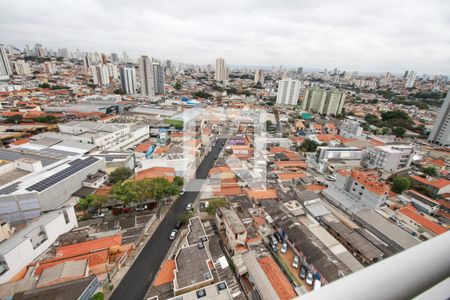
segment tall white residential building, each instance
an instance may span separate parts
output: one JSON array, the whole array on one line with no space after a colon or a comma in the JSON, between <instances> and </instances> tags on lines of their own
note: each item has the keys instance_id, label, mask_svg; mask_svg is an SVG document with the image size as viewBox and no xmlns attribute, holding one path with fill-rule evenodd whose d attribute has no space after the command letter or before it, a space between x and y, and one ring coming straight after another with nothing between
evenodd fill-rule
<instances>
[{"instance_id":1,"label":"tall white residential building","mask_svg":"<svg viewBox=\"0 0 450 300\"><path fill-rule=\"evenodd\" d=\"M27 63L23 60L18 60L14 62L13 63L13 64L15 71L17 74L18 75L27 75L31 74L31 70L29 64Z\"/></svg>"},{"instance_id":2,"label":"tall white residential building","mask_svg":"<svg viewBox=\"0 0 450 300\"><path fill-rule=\"evenodd\" d=\"M165 78L164 69L163 65L159 62L155 62L152 64L153 72L154 84L155 94L164 94L165 90L164 83L165 85Z\"/></svg>"},{"instance_id":3,"label":"tall white residential building","mask_svg":"<svg viewBox=\"0 0 450 300\"><path fill-rule=\"evenodd\" d=\"M256 85L259 81L260 84L264 84L265 77L264 70L260 69L258 69L255 74L254 81Z\"/></svg>"},{"instance_id":4,"label":"tall white residential building","mask_svg":"<svg viewBox=\"0 0 450 300\"><path fill-rule=\"evenodd\" d=\"M89 55L84 55L83 58L83 65L85 69L89 69L92 65L91 59Z\"/></svg>"},{"instance_id":5,"label":"tall white residential building","mask_svg":"<svg viewBox=\"0 0 450 300\"><path fill-rule=\"evenodd\" d=\"M0 76L8 76L12 75L11 65L10 64L6 51L5 47L1 46L0 47Z\"/></svg>"},{"instance_id":6,"label":"tall white residential building","mask_svg":"<svg viewBox=\"0 0 450 300\"><path fill-rule=\"evenodd\" d=\"M406 79L405 88L410 88L414 87L414 85L417 75L415 71L410 71Z\"/></svg>"},{"instance_id":7,"label":"tall white residential building","mask_svg":"<svg viewBox=\"0 0 450 300\"><path fill-rule=\"evenodd\" d=\"M91 67L91 71L93 78L94 84L100 85L105 86L103 85L108 85L110 84L110 80L109 75L108 68L106 65L100 64L99 65L93 66Z\"/></svg>"},{"instance_id":8,"label":"tall white residential building","mask_svg":"<svg viewBox=\"0 0 450 300\"><path fill-rule=\"evenodd\" d=\"M122 67L120 70L120 77L122 89L126 94L135 94L136 92L136 71L132 64L126 67Z\"/></svg>"},{"instance_id":9,"label":"tall white residential building","mask_svg":"<svg viewBox=\"0 0 450 300\"><path fill-rule=\"evenodd\" d=\"M306 90L304 99L302 103L302 110L309 110L316 113L328 115L337 115L342 113L343 106L345 101L345 93L339 90L335 89L326 89L314 88L310 88Z\"/></svg>"},{"instance_id":10,"label":"tall white residential building","mask_svg":"<svg viewBox=\"0 0 450 300\"><path fill-rule=\"evenodd\" d=\"M376 168L394 172L406 169L410 167L411 162L414 155L414 145L386 145L384 146L378 146L369 148L364 160L363 164L371 168Z\"/></svg>"},{"instance_id":11,"label":"tall white residential building","mask_svg":"<svg viewBox=\"0 0 450 300\"><path fill-rule=\"evenodd\" d=\"M227 78L227 70L225 66L225 62L223 58L217 58L216 60L215 79L216 81L221 82L225 81Z\"/></svg>"},{"instance_id":12,"label":"tall white residential building","mask_svg":"<svg viewBox=\"0 0 450 300\"><path fill-rule=\"evenodd\" d=\"M141 56L138 60L139 71L141 86L141 95L145 97L154 97L155 95L154 81L153 72L153 68L151 59L147 56Z\"/></svg>"},{"instance_id":13,"label":"tall white residential building","mask_svg":"<svg viewBox=\"0 0 450 300\"><path fill-rule=\"evenodd\" d=\"M292 80L291 78L287 78L279 81L276 102L276 104L283 105L297 105L298 101L299 94L301 86L301 82L296 80Z\"/></svg>"},{"instance_id":14,"label":"tall white residential building","mask_svg":"<svg viewBox=\"0 0 450 300\"><path fill-rule=\"evenodd\" d=\"M110 78L114 79L118 79L119 78L119 74L117 65L110 63L106 64L106 65L108 69L108 73Z\"/></svg>"},{"instance_id":15,"label":"tall white residential building","mask_svg":"<svg viewBox=\"0 0 450 300\"><path fill-rule=\"evenodd\" d=\"M440 109L435 122L428 139L429 143L434 143L442 146L446 146L446 147L450 146L450 93L448 93L441 108Z\"/></svg>"}]
</instances>

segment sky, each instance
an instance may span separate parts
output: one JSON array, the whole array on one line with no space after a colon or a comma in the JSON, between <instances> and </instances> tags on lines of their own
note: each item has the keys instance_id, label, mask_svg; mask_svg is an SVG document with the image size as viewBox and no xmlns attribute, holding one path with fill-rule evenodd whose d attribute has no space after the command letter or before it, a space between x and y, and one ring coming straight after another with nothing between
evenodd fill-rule
<instances>
[{"instance_id":1,"label":"sky","mask_svg":"<svg viewBox=\"0 0 450 300\"><path fill-rule=\"evenodd\" d=\"M322 0L228 0L224 1L206 0L75 0L6 0L1 3L0 16L0 44L12 44L22 49L27 43L31 46L38 42L47 48L57 49L66 47L73 50L121 53L126 50L130 56L148 55L156 58L196 64L214 64L217 57L223 57L229 65L300 66L317 69L336 68L349 71L402 73L406 70L414 70L421 74L450 74L450 0L374 0L370 1Z\"/></svg>"}]
</instances>

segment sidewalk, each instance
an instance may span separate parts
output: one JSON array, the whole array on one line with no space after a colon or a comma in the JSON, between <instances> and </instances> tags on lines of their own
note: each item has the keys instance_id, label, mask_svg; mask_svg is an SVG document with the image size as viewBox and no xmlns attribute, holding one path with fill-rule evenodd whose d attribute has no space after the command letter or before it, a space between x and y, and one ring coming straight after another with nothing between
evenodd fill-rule
<instances>
[{"instance_id":1,"label":"sidewalk","mask_svg":"<svg viewBox=\"0 0 450 300\"><path fill-rule=\"evenodd\" d=\"M111 283L113 284L113 290L105 289L102 290L105 296L105 299L108 299L128 271L131 266L136 258L140 253L143 249L147 242L149 241L156 229L164 218L169 209L174 202L169 203L171 204L165 205L161 208L160 217L155 219L155 220L144 234L144 236L140 242L132 252L125 263L115 274L111 279Z\"/></svg>"}]
</instances>

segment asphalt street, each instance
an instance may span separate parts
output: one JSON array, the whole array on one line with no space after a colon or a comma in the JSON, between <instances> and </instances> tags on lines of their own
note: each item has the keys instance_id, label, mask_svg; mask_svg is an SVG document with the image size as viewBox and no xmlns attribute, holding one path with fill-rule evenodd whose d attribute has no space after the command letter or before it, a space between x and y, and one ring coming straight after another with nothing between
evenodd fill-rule
<instances>
[{"instance_id":1,"label":"asphalt street","mask_svg":"<svg viewBox=\"0 0 450 300\"><path fill-rule=\"evenodd\" d=\"M172 206L141 252L135 260L132 265L109 299L116 300L141 300L144 298L170 247L171 242L168 238L176 222L179 215L184 212L187 204L194 202L198 194L198 191L186 191ZM208 174L221 150L226 142L226 138L219 138L209 154L202 162L197 169L196 174L196 178L201 179L206 179Z\"/></svg>"}]
</instances>

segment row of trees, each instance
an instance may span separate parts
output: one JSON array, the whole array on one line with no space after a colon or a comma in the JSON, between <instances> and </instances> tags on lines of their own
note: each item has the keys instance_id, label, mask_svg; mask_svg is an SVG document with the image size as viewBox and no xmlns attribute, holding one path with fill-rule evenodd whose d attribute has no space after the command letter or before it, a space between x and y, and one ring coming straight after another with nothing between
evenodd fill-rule
<instances>
[{"instance_id":1,"label":"row of trees","mask_svg":"<svg viewBox=\"0 0 450 300\"><path fill-rule=\"evenodd\" d=\"M128 180L133 174L132 170L125 168L118 168L109 175L109 181L113 186L109 196L97 195L89 195L79 200L78 208L85 211L87 213L92 213L102 208L111 199L118 201L125 207L128 207L132 204L138 204L150 202L158 202L160 203L170 198L179 194L183 184L183 179L180 177L175 177L172 183L165 178L160 178L137 180Z\"/></svg>"}]
</instances>

